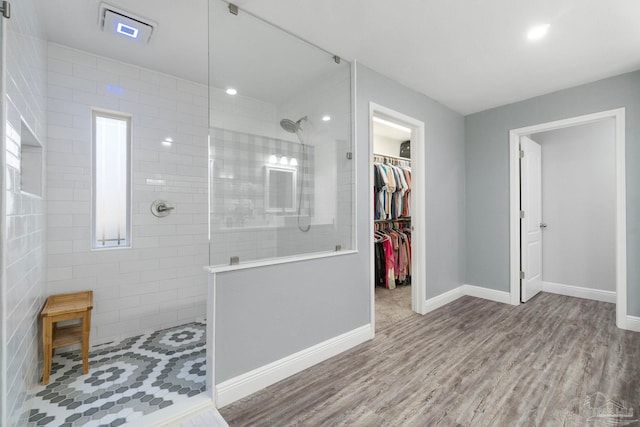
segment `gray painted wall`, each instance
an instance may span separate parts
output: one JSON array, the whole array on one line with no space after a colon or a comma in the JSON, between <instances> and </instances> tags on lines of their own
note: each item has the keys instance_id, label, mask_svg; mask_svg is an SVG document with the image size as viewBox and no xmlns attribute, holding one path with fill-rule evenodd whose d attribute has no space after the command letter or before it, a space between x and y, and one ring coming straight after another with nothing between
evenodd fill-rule
<instances>
[{"instance_id":1,"label":"gray painted wall","mask_svg":"<svg viewBox=\"0 0 640 427\"><path fill-rule=\"evenodd\" d=\"M369 323L370 302L369 256L369 196L371 186L369 168L369 101L374 102L425 122L426 138L426 201L427 205L426 230L426 259L413 261L426 263L427 279L427 297L431 298L463 284L464 260L464 118L430 99L386 78L359 64L358 68L356 113L357 139L356 144L358 216L356 220L358 254L222 273L217 275L215 383L224 381Z\"/></svg>"},{"instance_id":2,"label":"gray painted wall","mask_svg":"<svg viewBox=\"0 0 640 427\"><path fill-rule=\"evenodd\" d=\"M542 146L542 219L549 226L544 229L542 241L542 259L543 281L616 292L615 257L615 210L616 194L615 165L615 122L612 118L593 123L534 134L532 138Z\"/></svg>"},{"instance_id":3,"label":"gray painted wall","mask_svg":"<svg viewBox=\"0 0 640 427\"><path fill-rule=\"evenodd\" d=\"M452 111L433 100L360 65L358 69L357 104L358 166L359 173L366 171L367 177L359 176L358 204L359 210L358 224L368 223L367 212L362 212L368 205L368 200L361 197L368 197L369 185L363 190L361 184L368 178L368 159L362 153L368 153L369 135L369 103L373 102L424 122L425 126L425 158L426 218L425 240L426 244L426 295L428 300L464 283L465 171L464 130L464 120L459 114Z\"/></svg>"},{"instance_id":4,"label":"gray painted wall","mask_svg":"<svg viewBox=\"0 0 640 427\"><path fill-rule=\"evenodd\" d=\"M465 117L466 145L466 283L509 292L509 187L508 132L512 129L622 107L626 107L627 261L628 285L628 315L640 316L640 272L637 261L640 257L640 169L636 167L640 159L640 71L629 73L478 113Z\"/></svg>"}]
</instances>

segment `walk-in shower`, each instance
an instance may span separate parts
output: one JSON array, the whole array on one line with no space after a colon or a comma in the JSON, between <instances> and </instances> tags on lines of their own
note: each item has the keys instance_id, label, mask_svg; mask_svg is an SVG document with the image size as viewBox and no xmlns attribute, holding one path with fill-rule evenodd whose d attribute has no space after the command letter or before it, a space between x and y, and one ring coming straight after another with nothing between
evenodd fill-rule
<instances>
[{"instance_id":1,"label":"walk-in shower","mask_svg":"<svg viewBox=\"0 0 640 427\"><path fill-rule=\"evenodd\" d=\"M304 170L306 155L306 148L304 139L302 133L301 121L307 120L307 116L305 116L296 121L285 118L280 121L280 126L286 131L290 133L295 133L299 140L302 147L302 157L299 164L301 170ZM303 232L308 232L312 226L309 222L304 228L301 224L301 210L304 191L304 179L300 180L298 177L299 183L299 190L297 206L297 225L299 230Z\"/></svg>"},{"instance_id":2,"label":"walk-in shower","mask_svg":"<svg viewBox=\"0 0 640 427\"><path fill-rule=\"evenodd\" d=\"M221 1L210 1L209 52L210 61L209 86L210 113L209 118L210 150L209 164L210 228L210 264L216 266L268 259L342 251L354 249L354 175L355 163L350 155L353 151L351 128L351 64L276 28L241 10L237 14L229 13L228 3Z\"/></svg>"}]
</instances>

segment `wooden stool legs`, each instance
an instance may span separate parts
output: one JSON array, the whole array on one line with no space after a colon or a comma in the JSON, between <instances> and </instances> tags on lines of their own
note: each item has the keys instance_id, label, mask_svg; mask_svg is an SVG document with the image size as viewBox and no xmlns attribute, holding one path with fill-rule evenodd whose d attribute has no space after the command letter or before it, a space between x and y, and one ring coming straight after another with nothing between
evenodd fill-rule
<instances>
[{"instance_id":1,"label":"wooden stool legs","mask_svg":"<svg viewBox=\"0 0 640 427\"><path fill-rule=\"evenodd\" d=\"M92 291L85 291L76 293L55 295L49 297L41 313L43 330L43 347L44 365L42 381L44 385L48 385L51 372L52 359L56 348L77 344L82 344L82 360L83 374L87 374L89 370L88 356L89 348L89 339L91 324L91 311L93 307ZM59 327L58 322L72 321L80 318L81 324L75 323Z\"/></svg>"},{"instance_id":2,"label":"wooden stool legs","mask_svg":"<svg viewBox=\"0 0 640 427\"><path fill-rule=\"evenodd\" d=\"M56 351L52 348L53 336L53 323L51 318L48 317L43 319L43 335L42 333L43 341L44 365L43 375L43 379L42 381L44 385L48 385L50 374L51 369L53 352Z\"/></svg>"},{"instance_id":3,"label":"wooden stool legs","mask_svg":"<svg viewBox=\"0 0 640 427\"><path fill-rule=\"evenodd\" d=\"M89 342L89 338L91 326L91 318L90 311L86 311L83 317L82 338L82 356L83 370L83 374L88 374L89 368L88 358Z\"/></svg>"},{"instance_id":4,"label":"wooden stool legs","mask_svg":"<svg viewBox=\"0 0 640 427\"><path fill-rule=\"evenodd\" d=\"M55 354L54 340L58 329L50 317L45 317L43 320L43 341L44 367L42 381L44 385L48 384L51 371L52 359ZM89 371L88 354L89 350L90 322L90 312L87 311L82 317L82 329L80 342L82 347L82 358L83 374L87 374ZM59 329L62 330L74 329L76 328L66 326Z\"/></svg>"}]
</instances>

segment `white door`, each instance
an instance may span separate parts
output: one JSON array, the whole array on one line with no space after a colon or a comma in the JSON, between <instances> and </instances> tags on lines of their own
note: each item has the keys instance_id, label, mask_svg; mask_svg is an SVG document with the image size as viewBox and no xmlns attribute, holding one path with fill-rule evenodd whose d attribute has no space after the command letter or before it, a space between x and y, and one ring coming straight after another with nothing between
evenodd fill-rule
<instances>
[{"instance_id":1,"label":"white door","mask_svg":"<svg viewBox=\"0 0 640 427\"><path fill-rule=\"evenodd\" d=\"M521 177L520 181L521 191L521 301L526 302L542 290L542 237L541 228L542 224L541 195L541 146L526 136L522 136L520 141L521 153Z\"/></svg>"}]
</instances>

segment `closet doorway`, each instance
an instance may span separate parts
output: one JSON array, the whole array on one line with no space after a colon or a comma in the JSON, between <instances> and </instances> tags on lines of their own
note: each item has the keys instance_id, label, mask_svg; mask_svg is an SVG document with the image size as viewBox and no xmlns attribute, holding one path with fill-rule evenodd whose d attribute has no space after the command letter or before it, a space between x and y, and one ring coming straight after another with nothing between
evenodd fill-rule
<instances>
[{"instance_id":1,"label":"closet doorway","mask_svg":"<svg viewBox=\"0 0 640 427\"><path fill-rule=\"evenodd\" d=\"M422 122L387 108L370 103L370 134L369 167L371 175L370 219L371 231L371 328L380 331L416 313L424 314L424 303L426 294L424 264L416 261L424 258L424 126Z\"/></svg>"},{"instance_id":2,"label":"closet doorway","mask_svg":"<svg viewBox=\"0 0 640 427\"><path fill-rule=\"evenodd\" d=\"M522 295L521 288L533 273L527 272L530 259L538 260L542 259L540 253L532 258L527 255L528 238L521 231L521 223L526 223L527 215L525 199L529 199L527 188L521 188L524 179L523 174L528 176L526 163L521 160L522 142L527 140L527 136L544 141L544 135L557 134L560 130L590 125L613 119L615 132L614 142L615 150L615 192L613 199L615 221L612 228L615 235L614 243L616 323L619 328L627 329L628 320L626 315L627 303L626 208L625 163L625 110L623 108L511 130L509 146L510 152L510 241L511 251L510 270L511 304L516 305L528 298ZM586 292L604 294L598 290L542 281L541 289L549 292L591 298ZM553 226L542 217L526 229L533 230L539 226L541 230ZM588 193L586 198L595 198L595 185L592 185L594 194ZM583 215L594 215L595 209L588 209ZM572 161L573 157L579 157L580 152L573 150L574 155L567 161ZM565 273L555 268L555 274L559 277ZM527 151L525 147L523 159L527 160ZM578 222L583 218L575 218L574 222ZM556 208L557 202L552 206L546 208ZM538 217L532 213L534 219ZM592 226L591 233L595 232ZM590 168L595 171L595 167Z\"/></svg>"}]
</instances>

